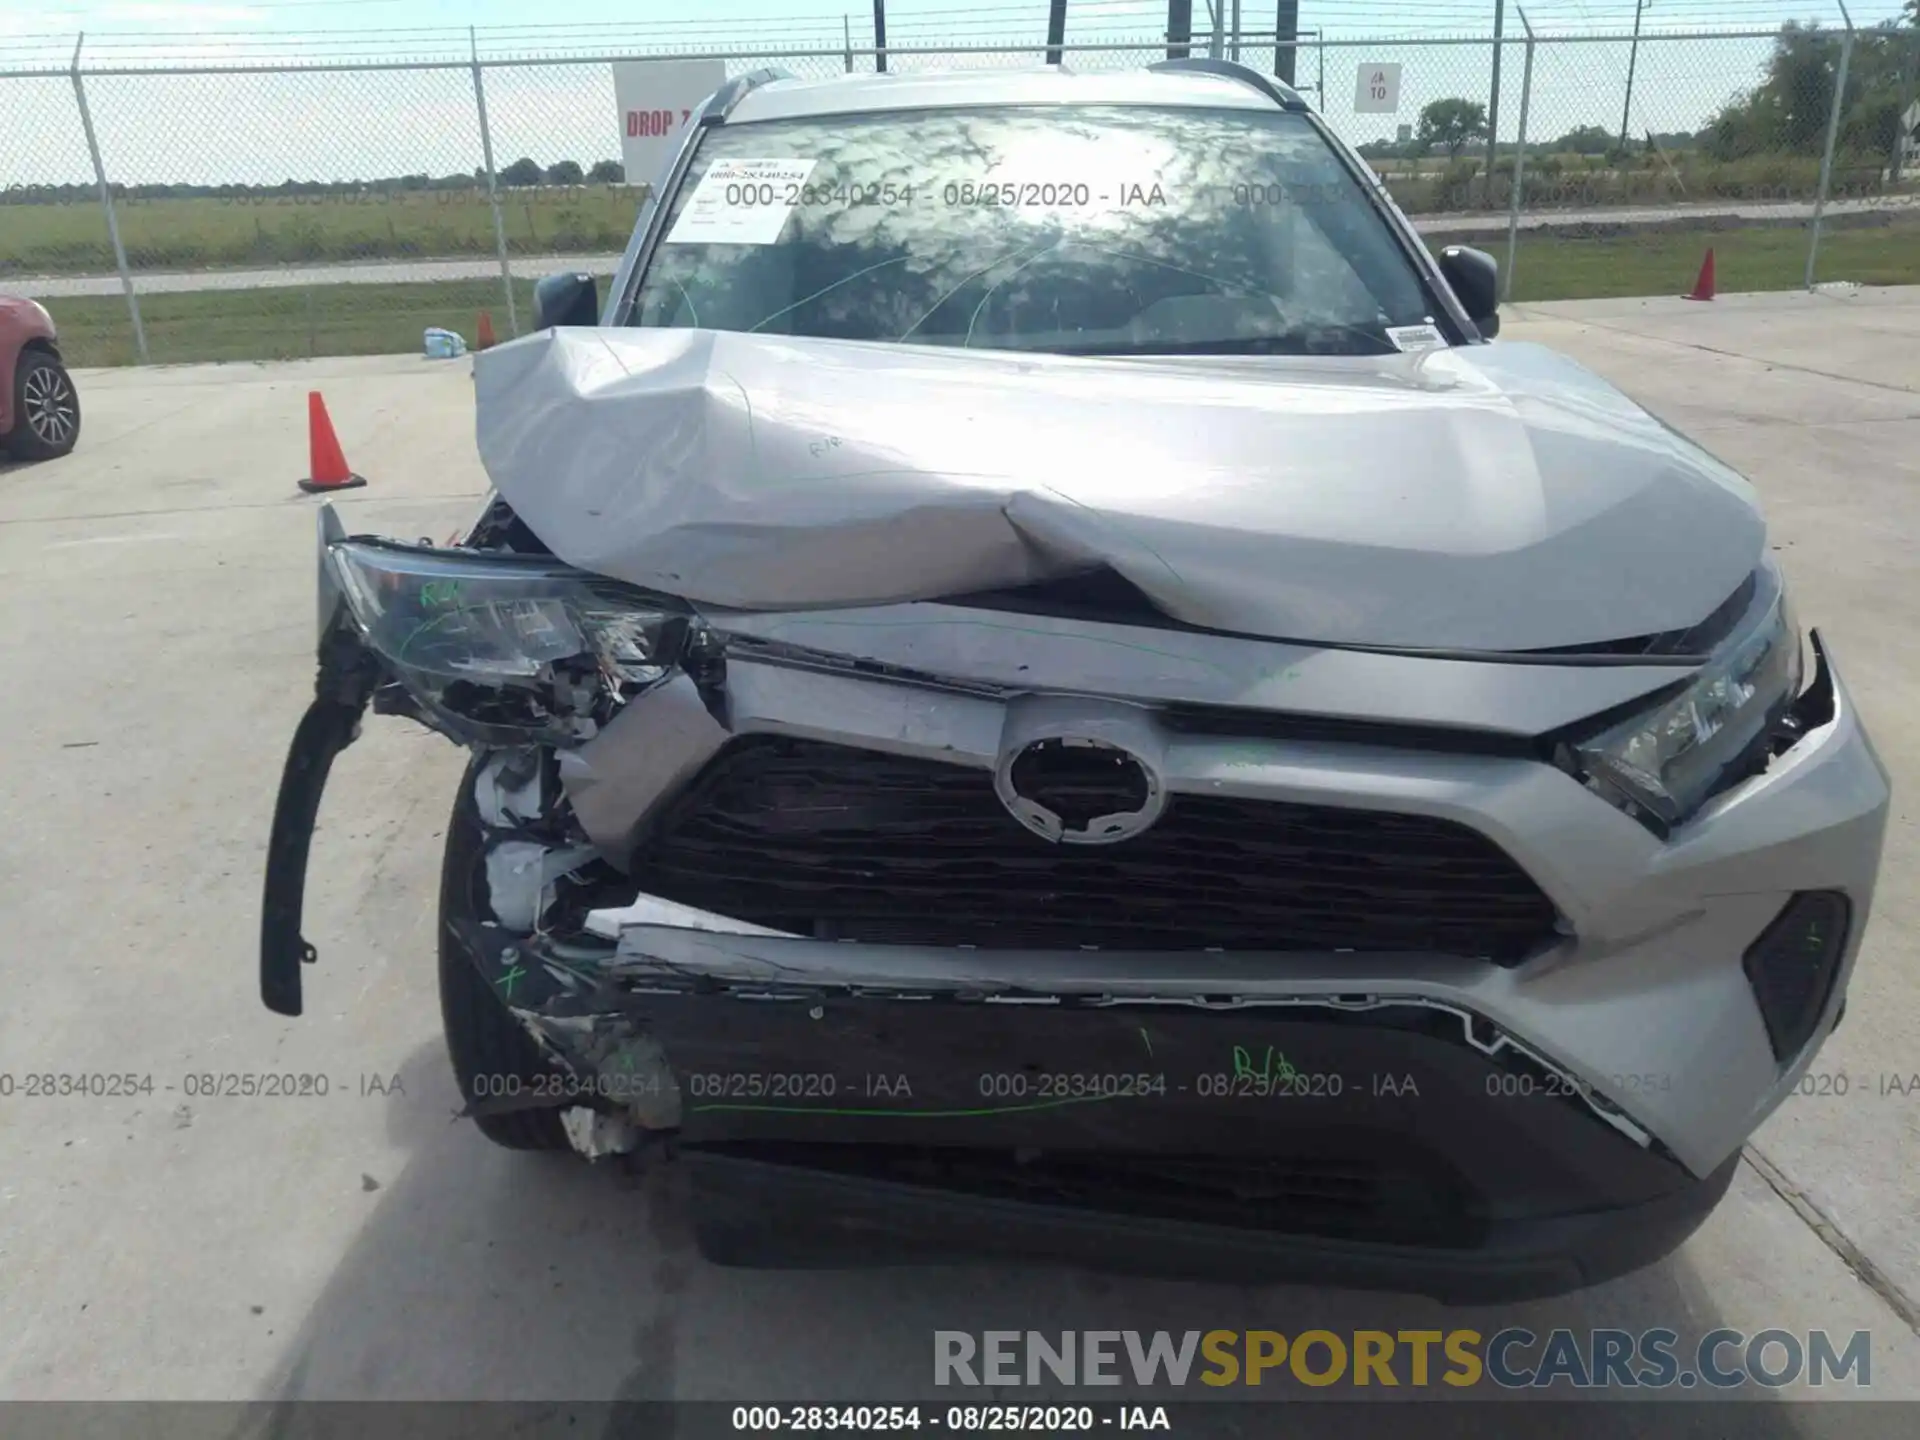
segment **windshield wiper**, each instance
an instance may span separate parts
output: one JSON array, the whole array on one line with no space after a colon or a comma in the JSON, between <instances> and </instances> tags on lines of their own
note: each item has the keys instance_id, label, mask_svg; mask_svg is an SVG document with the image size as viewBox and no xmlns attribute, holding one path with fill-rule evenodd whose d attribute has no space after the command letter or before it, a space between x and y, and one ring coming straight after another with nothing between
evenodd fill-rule
<instances>
[{"instance_id":1,"label":"windshield wiper","mask_svg":"<svg viewBox=\"0 0 1920 1440\"><path fill-rule=\"evenodd\" d=\"M1236 355L1342 356L1395 353L1394 348L1385 340L1370 336L1365 337L1378 348L1372 350L1323 348L1311 344L1308 337L1293 332L1289 334L1214 338L1201 340L1140 342L1061 347L1058 353L1089 356Z\"/></svg>"}]
</instances>

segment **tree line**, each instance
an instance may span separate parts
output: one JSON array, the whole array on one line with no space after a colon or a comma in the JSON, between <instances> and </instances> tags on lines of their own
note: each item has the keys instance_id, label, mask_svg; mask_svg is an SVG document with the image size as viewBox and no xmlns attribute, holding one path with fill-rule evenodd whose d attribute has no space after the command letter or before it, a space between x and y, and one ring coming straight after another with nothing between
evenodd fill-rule
<instances>
[{"instance_id":1,"label":"tree line","mask_svg":"<svg viewBox=\"0 0 1920 1440\"><path fill-rule=\"evenodd\" d=\"M1842 42L1839 31L1790 21L1779 32L1762 83L1725 103L1699 130L1624 136L1598 125L1578 125L1555 139L1528 142L1528 155L1562 153L1621 158L1637 149L1697 150L1710 160L1731 161L1762 154L1815 155L1821 153L1834 100ZM1881 156L1891 165L1899 142L1901 114L1920 92L1920 0L1908 0L1905 23L1894 21L1856 30L1836 141L1837 151L1858 157ZM1441 153L1451 159L1489 134L1487 105L1464 97L1444 97L1424 106L1407 140L1376 140L1358 148L1368 158L1418 158ZM1496 148L1509 155L1518 147L1506 141Z\"/></svg>"},{"instance_id":2,"label":"tree line","mask_svg":"<svg viewBox=\"0 0 1920 1440\"><path fill-rule=\"evenodd\" d=\"M365 180L286 180L273 184L109 184L115 199L146 200L193 198L232 199L289 196L336 196L344 193L389 196L483 189L487 178L483 166L471 172L440 176L421 173ZM591 184L614 185L626 183L624 168L618 160L601 160L588 167L568 158L543 167L530 157L520 157L496 173L497 184L514 189ZM0 203L81 203L98 200L97 186L90 184L15 184L0 189Z\"/></svg>"}]
</instances>

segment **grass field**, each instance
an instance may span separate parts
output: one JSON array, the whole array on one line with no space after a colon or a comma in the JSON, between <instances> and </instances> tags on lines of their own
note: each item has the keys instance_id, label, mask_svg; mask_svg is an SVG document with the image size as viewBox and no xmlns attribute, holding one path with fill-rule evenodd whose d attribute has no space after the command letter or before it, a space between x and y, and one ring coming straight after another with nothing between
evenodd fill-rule
<instances>
[{"instance_id":1,"label":"grass field","mask_svg":"<svg viewBox=\"0 0 1920 1440\"><path fill-rule=\"evenodd\" d=\"M482 190L392 194L119 200L115 213L131 267L137 270L173 270L382 259L452 258L495 253L492 213ZM501 221L512 253L621 250L629 235L646 187L585 185L503 191ZM0 284L9 275L111 273L116 266L102 210L95 202L0 205Z\"/></svg>"},{"instance_id":2,"label":"grass field","mask_svg":"<svg viewBox=\"0 0 1920 1440\"><path fill-rule=\"evenodd\" d=\"M1564 154L1530 156L1525 166L1523 204L1529 208L1632 206L1710 203L1812 202L1818 194L1820 163L1818 156L1764 155L1717 163L1691 151L1668 157L1638 156L1628 165L1613 165L1601 157ZM1456 161L1375 161L1397 203L1409 214L1506 209L1512 198L1512 156L1501 157L1489 195L1480 157L1464 156ZM1890 193L1882 175L1884 157L1837 154L1830 180L1830 199L1859 198ZM1893 189L1909 194L1918 187L1910 181Z\"/></svg>"},{"instance_id":3,"label":"grass field","mask_svg":"<svg viewBox=\"0 0 1920 1440\"><path fill-rule=\"evenodd\" d=\"M130 264L136 271L251 267L280 264L449 258L495 253L491 208L483 189L150 199L122 198L116 202L117 219ZM1629 166L1611 166L1598 157L1540 156L1528 160L1526 202L1532 206L1654 204L1716 200L1811 200L1817 187L1818 158L1778 155L1716 165L1689 154L1670 166L1642 156ZM624 247L647 187L586 184L505 189L501 193L502 221L510 253L616 252ZM103 213L90 198L58 203L0 203L0 284L10 275L107 273L116 268ZM1491 197L1479 175L1480 160L1468 155L1456 161L1379 161L1397 201L1410 214L1507 207L1511 171L1496 176ZM1837 161L1833 189L1835 197L1878 186L1876 162L1873 183Z\"/></svg>"},{"instance_id":4,"label":"grass field","mask_svg":"<svg viewBox=\"0 0 1920 1440\"><path fill-rule=\"evenodd\" d=\"M1799 288L1804 283L1808 233L1803 225L1631 233L1598 238L1523 233L1516 257L1512 298L1517 301L1615 297L1683 293L1691 289L1707 248L1715 250L1717 288L1729 292ZM1815 280L1881 285L1920 283L1920 219L1901 223L1823 228ZM1485 247L1504 261L1504 243Z\"/></svg>"},{"instance_id":5,"label":"grass field","mask_svg":"<svg viewBox=\"0 0 1920 1440\"><path fill-rule=\"evenodd\" d=\"M500 282L491 278L423 283L363 284L146 295L140 301L152 359L157 362L287 359L303 356L418 352L425 327L436 325L458 331L473 343L478 313L487 310L501 339L509 335ZM1807 231L1796 227L1630 234L1596 239L1524 235L1518 251L1513 298L1519 301L1683 293L1691 287L1706 247L1715 248L1718 285L1724 291L1789 289L1803 284ZM1920 220L1903 224L1835 229L1823 235L1818 278L1874 284L1920 283ZM71 364L122 365L136 359L125 303L118 295L48 300ZM516 301L523 324L530 323L532 280L516 281ZM1487 247L1504 258L1502 244Z\"/></svg>"},{"instance_id":6,"label":"grass field","mask_svg":"<svg viewBox=\"0 0 1920 1440\"><path fill-rule=\"evenodd\" d=\"M479 312L488 311L499 339L511 338L502 288L497 278L435 282L331 285L266 289L149 294L139 300L151 361L158 363L292 359L318 355L401 354L423 350L423 331L431 325L457 331L474 344ZM128 365L137 359L125 300L118 296L55 298L45 302L59 330L62 349L71 365ZM516 305L523 325L531 324L533 279L515 282Z\"/></svg>"}]
</instances>

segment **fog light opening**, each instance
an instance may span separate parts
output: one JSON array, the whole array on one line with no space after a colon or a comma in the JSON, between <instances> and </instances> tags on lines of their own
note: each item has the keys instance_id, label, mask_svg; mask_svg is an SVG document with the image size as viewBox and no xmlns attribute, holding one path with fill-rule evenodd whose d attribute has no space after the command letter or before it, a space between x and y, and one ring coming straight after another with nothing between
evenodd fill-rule
<instances>
[{"instance_id":1,"label":"fog light opening","mask_svg":"<svg viewBox=\"0 0 1920 1440\"><path fill-rule=\"evenodd\" d=\"M1852 906L1841 892L1817 891L1797 893L1745 954L1742 966L1765 1024L1776 1059L1785 1065L1800 1053L1815 1034L1832 993L1849 933Z\"/></svg>"}]
</instances>

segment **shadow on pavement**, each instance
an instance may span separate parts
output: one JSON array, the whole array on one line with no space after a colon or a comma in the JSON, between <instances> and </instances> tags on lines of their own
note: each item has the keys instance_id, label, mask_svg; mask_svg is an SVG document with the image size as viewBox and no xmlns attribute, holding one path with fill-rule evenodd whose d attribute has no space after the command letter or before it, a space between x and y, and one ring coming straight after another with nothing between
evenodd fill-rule
<instances>
[{"instance_id":1,"label":"shadow on pavement","mask_svg":"<svg viewBox=\"0 0 1920 1440\"><path fill-rule=\"evenodd\" d=\"M1181 1389L964 1391L933 1386L933 1330L1275 1330L1444 1329L1675 1328L1685 1344L1720 1320L1683 1254L1650 1270L1577 1296L1519 1306L1450 1309L1413 1297L1326 1290L1208 1286L1135 1280L1061 1269L984 1266L835 1271L743 1271L710 1266L694 1252L680 1184L671 1164L634 1177L558 1155L515 1154L493 1148L466 1122L439 1043L421 1046L406 1063L386 1117L392 1138L411 1153L288 1348L277 1388L279 1422L258 1433L300 1435L298 1400L503 1400L554 1403L502 1409L516 1435L548 1432L527 1418L544 1414L567 1435L679 1433L659 1412L625 1412L595 1402L684 1400L950 1404L994 1402L1213 1402L1201 1417L1183 1407L1177 1434L1274 1436L1276 1412L1235 1402L1263 1397L1243 1388L1220 1400L1195 1383ZM1464 1404L1465 1391L1335 1387L1310 1393L1286 1379L1264 1398L1287 1401L1285 1435L1376 1435L1414 1423L1420 1436L1484 1435L1509 1417L1528 1433L1580 1436L1735 1434L1769 1440L1839 1432L1851 1405L1720 1405L1575 1402L1544 1411L1523 1399ZM1421 1401L1418 1413L1374 1402Z\"/></svg>"}]
</instances>

